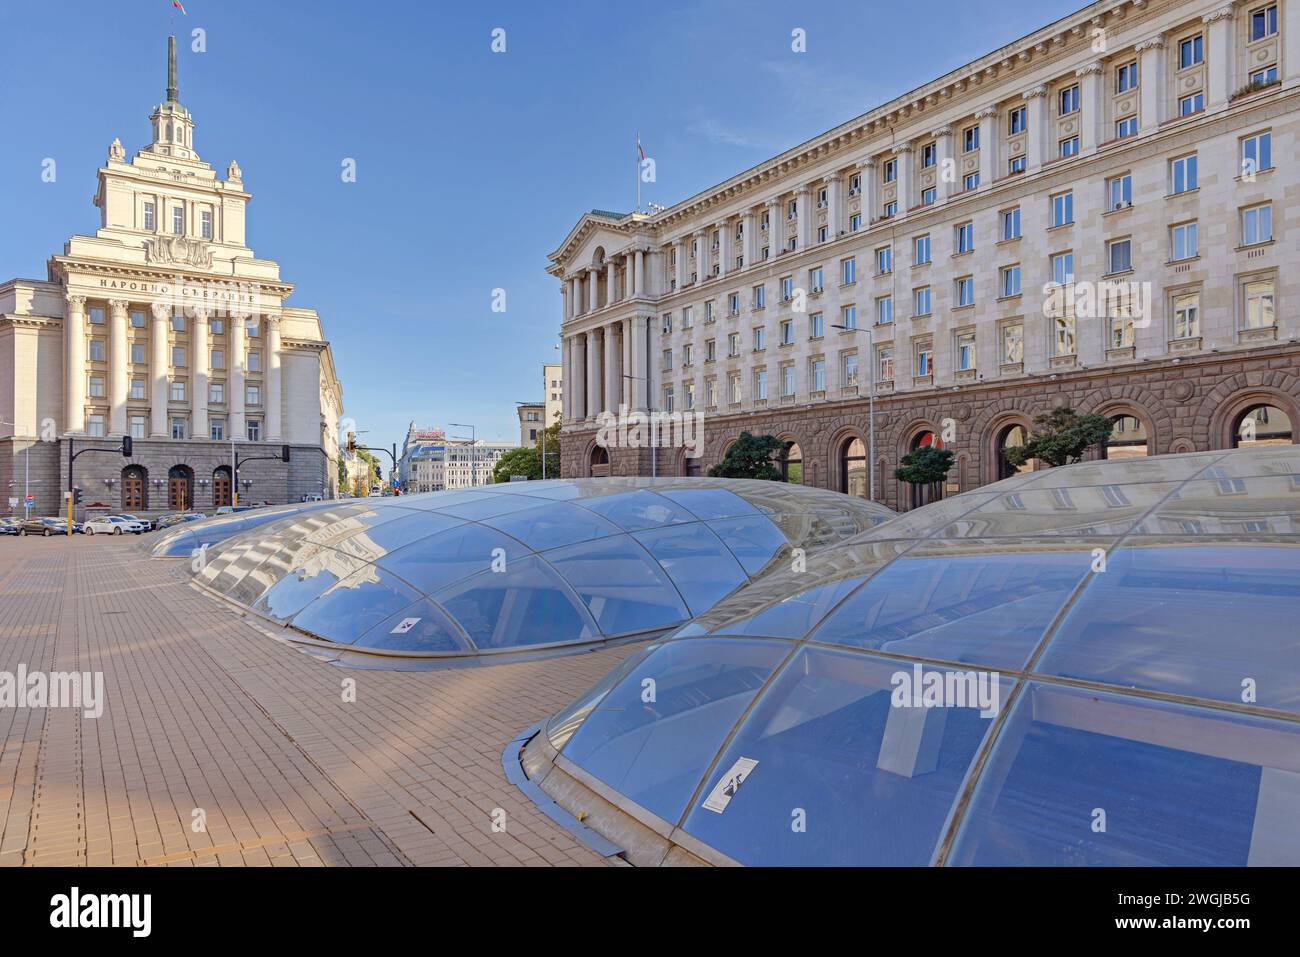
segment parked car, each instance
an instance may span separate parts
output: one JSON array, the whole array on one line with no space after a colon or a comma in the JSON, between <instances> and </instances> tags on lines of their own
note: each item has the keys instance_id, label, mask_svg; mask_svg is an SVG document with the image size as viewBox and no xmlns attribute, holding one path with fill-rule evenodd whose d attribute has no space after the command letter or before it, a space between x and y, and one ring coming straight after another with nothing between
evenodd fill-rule
<instances>
[{"instance_id":1,"label":"parked car","mask_svg":"<svg viewBox=\"0 0 1300 957\"><path fill-rule=\"evenodd\" d=\"M0 535L18 535L19 519L5 517L7 518L0 518Z\"/></svg>"},{"instance_id":2,"label":"parked car","mask_svg":"<svg viewBox=\"0 0 1300 957\"><path fill-rule=\"evenodd\" d=\"M152 531L155 526L152 520L134 515L129 513L119 513L119 517L123 518L127 520L136 522L144 526L144 531Z\"/></svg>"},{"instance_id":3,"label":"parked car","mask_svg":"<svg viewBox=\"0 0 1300 957\"><path fill-rule=\"evenodd\" d=\"M102 534L120 535L124 532L129 532L135 534L141 534L146 529L140 522L128 520L122 516L114 515L94 518L84 523L85 533L89 535Z\"/></svg>"},{"instance_id":4,"label":"parked car","mask_svg":"<svg viewBox=\"0 0 1300 957\"><path fill-rule=\"evenodd\" d=\"M50 517L37 517L24 520L18 526L20 536L37 535L48 537L55 535L66 535L68 530L66 519ZM73 527L73 534L83 532L83 525L74 522Z\"/></svg>"},{"instance_id":5,"label":"parked car","mask_svg":"<svg viewBox=\"0 0 1300 957\"><path fill-rule=\"evenodd\" d=\"M322 495L316 494L301 495L300 502L304 503L321 502L324 500Z\"/></svg>"}]
</instances>

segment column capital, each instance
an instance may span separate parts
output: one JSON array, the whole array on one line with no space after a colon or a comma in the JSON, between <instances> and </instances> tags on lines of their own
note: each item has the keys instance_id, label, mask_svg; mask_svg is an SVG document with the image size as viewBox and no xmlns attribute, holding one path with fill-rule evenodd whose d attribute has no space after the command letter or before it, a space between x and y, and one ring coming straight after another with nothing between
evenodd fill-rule
<instances>
[{"instance_id":1,"label":"column capital","mask_svg":"<svg viewBox=\"0 0 1300 957\"><path fill-rule=\"evenodd\" d=\"M1040 85L1031 88L1022 94L1022 98L1027 101L1033 99L1046 97L1048 94L1048 88L1044 85Z\"/></svg>"},{"instance_id":2,"label":"column capital","mask_svg":"<svg viewBox=\"0 0 1300 957\"><path fill-rule=\"evenodd\" d=\"M999 111L996 105L991 105L981 109L974 114L977 120L994 119L998 116Z\"/></svg>"},{"instance_id":3,"label":"column capital","mask_svg":"<svg viewBox=\"0 0 1300 957\"><path fill-rule=\"evenodd\" d=\"M1093 75L1100 75L1103 70L1102 64L1098 61L1094 61L1079 68L1075 72L1076 78L1081 78Z\"/></svg>"},{"instance_id":4,"label":"column capital","mask_svg":"<svg viewBox=\"0 0 1300 957\"><path fill-rule=\"evenodd\" d=\"M1158 50L1163 49L1166 45L1166 36L1163 34L1158 34L1136 44L1135 49L1139 54L1150 50Z\"/></svg>"},{"instance_id":5,"label":"column capital","mask_svg":"<svg viewBox=\"0 0 1300 957\"><path fill-rule=\"evenodd\" d=\"M165 320L170 317L172 310L171 304L167 302L159 300L152 303L150 308L153 318L158 321Z\"/></svg>"},{"instance_id":6,"label":"column capital","mask_svg":"<svg viewBox=\"0 0 1300 957\"><path fill-rule=\"evenodd\" d=\"M1204 24L1209 25L1221 20L1234 16L1235 12L1235 0L1228 0L1230 1L1203 16L1202 21Z\"/></svg>"},{"instance_id":7,"label":"column capital","mask_svg":"<svg viewBox=\"0 0 1300 957\"><path fill-rule=\"evenodd\" d=\"M931 136L937 139L943 137L953 135L953 127L949 125L944 125L932 131Z\"/></svg>"},{"instance_id":8,"label":"column capital","mask_svg":"<svg viewBox=\"0 0 1300 957\"><path fill-rule=\"evenodd\" d=\"M857 168L861 170L874 170L877 165L877 161L873 158L869 158L858 161Z\"/></svg>"},{"instance_id":9,"label":"column capital","mask_svg":"<svg viewBox=\"0 0 1300 957\"><path fill-rule=\"evenodd\" d=\"M129 307L129 300L115 299L111 299L109 302L110 309L116 313L124 313Z\"/></svg>"},{"instance_id":10,"label":"column capital","mask_svg":"<svg viewBox=\"0 0 1300 957\"><path fill-rule=\"evenodd\" d=\"M894 156L911 155L914 151L915 147L913 143L909 141L905 141L897 144L893 147L892 152Z\"/></svg>"},{"instance_id":11,"label":"column capital","mask_svg":"<svg viewBox=\"0 0 1300 957\"><path fill-rule=\"evenodd\" d=\"M79 311L83 310L88 298L83 295L69 294L64 297L67 305L74 310Z\"/></svg>"}]
</instances>

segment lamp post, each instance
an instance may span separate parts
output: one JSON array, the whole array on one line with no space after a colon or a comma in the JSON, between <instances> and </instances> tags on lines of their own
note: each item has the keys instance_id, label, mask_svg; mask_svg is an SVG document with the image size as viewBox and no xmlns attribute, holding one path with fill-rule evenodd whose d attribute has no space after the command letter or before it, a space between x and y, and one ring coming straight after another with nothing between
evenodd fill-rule
<instances>
[{"instance_id":1,"label":"lamp post","mask_svg":"<svg viewBox=\"0 0 1300 957\"><path fill-rule=\"evenodd\" d=\"M467 428L471 430L469 456L471 483L472 488L478 484L476 445L476 428L473 424L452 423L448 423L449 426L457 428ZM462 442L464 437L452 437L459 438ZM444 462L444 471L446 466Z\"/></svg>"},{"instance_id":2,"label":"lamp post","mask_svg":"<svg viewBox=\"0 0 1300 957\"><path fill-rule=\"evenodd\" d=\"M875 411L876 385L873 329L869 325L866 329L868 342L869 382L868 462L869 480L869 496L872 501L876 501L876 475L877 467L875 451ZM858 327L839 324L831 324L831 328L855 332L863 331Z\"/></svg>"}]
</instances>

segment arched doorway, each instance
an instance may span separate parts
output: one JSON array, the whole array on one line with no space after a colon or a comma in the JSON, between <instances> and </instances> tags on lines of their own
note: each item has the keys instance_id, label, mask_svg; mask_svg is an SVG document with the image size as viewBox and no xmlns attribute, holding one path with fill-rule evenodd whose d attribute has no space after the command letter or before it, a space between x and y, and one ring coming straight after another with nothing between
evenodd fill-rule
<instances>
[{"instance_id":1,"label":"arched doorway","mask_svg":"<svg viewBox=\"0 0 1300 957\"><path fill-rule=\"evenodd\" d=\"M905 483L909 486L911 508L918 508L943 498L944 482L940 481L927 484ZM932 447L936 449L943 449L942 439L932 431L927 430L921 432L914 437L909 446L909 454L925 447Z\"/></svg>"},{"instance_id":2,"label":"arched doorway","mask_svg":"<svg viewBox=\"0 0 1300 957\"><path fill-rule=\"evenodd\" d=\"M789 447L786 458L781 467L783 481L793 484L803 484L803 462L802 451L797 442Z\"/></svg>"},{"instance_id":3,"label":"arched doorway","mask_svg":"<svg viewBox=\"0 0 1300 957\"><path fill-rule=\"evenodd\" d=\"M1235 421L1232 434L1234 448L1246 448L1262 446L1292 444L1295 439L1292 422L1286 412L1276 406L1265 404L1258 404L1247 409Z\"/></svg>"},{"instance_id":4,"label":"arched doorway","mask_svg":"<svg viewBox=\"0 0 1300 957\"><path fill-rule=\"evenodd\" d=\"M1111 417L1112 431L1109 439L1103 444L1101 449L1103 458L1112 460L1145 457L1151 454L1148 434L1142 420L1130 414L1118 414Z\"/></svg>"},{"instance_id":5,"label":"arched doorway","mask_svg":"<svg viewBox=\"0 0 1300 957\"><path fill-rule=\"evenodd\" d=\"M1006 453L1009 448L1024 446L1028 441L1028 431L1022 424L1012 424L1004 427L999 433L995 445L998 468L997 479L1001 480L1034 470L1037 460L1031 460L1018 467L1013 465L1008 461Z\"/></svg>"},{"instance_id":6,"label":"arched doorway","mask_svg":"<svg viewBox=\"0 0 1300 957\"><path fill-rule=\"evenodd\" d=\"M232 505L231 466L222 465L214 470L212 479L213 495L213 508L218 508Z\"/></svg>"},{"instance_id":7,"label":"arched doorway","mask_svg":"<svg viewBox=\"0 0 1300 957\"><path fill-rule=\"evenodd\" d=\"M147 472L142 466L134 465L123 469L121 476L121 506L123 511L130 513L144 510L148 508L147 499L147 491L148 485Z\"/></svg>"},{"instance_id":8,"label":"arched doorway","mask_svg":"<svg viewBox=\"0 0 1300 957\"><path fill-rule=\"evenodd\" d=\"M840 487L847 494L864 498L868 495L868 483L866 449L861 439L854 437L842 442L839 458Z\"/></svg>"},{"instance_id":9,"label":"arched doorway","mask_svg":"<svg viewBox=\"0 0 1300 957\"><path fill-rule=\"evenodd\" d=\"M592 450L590 458L590 462L589 473L591 477L608 477L610 473L610 463L607 449L601 446L595 446Z\"/></svg>"},{"instance_id":10,"label":"arched doorway","mask_svg":"<svg viewBox=\"0 0 1300 957\"><path fill-rule=\"evenodd\" d=\"M168 475L168 498L169 508L176 511L183 511L193 507L193 471L188 466L178 465L170 469Z\"/></svg>"}]
</instances>

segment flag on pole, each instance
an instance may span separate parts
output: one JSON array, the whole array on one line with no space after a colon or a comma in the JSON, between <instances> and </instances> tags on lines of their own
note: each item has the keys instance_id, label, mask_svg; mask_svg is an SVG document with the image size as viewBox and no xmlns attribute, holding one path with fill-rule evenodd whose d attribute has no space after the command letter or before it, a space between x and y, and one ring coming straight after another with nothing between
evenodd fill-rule
<instances>
[{"instance_id":1,"label":"flag on pole","mask_svg":"<svg viewBox=\"0 0 1300 957\"><path fill-rule=\"evenodd\" d=\"M172 0L171 6L176 9L179 9L182 14L183 15L187 16L187 13L182 3L178 0Z\"/></svg>"},{"instance_id":2,"label":"flag on pole","mask_svg":"<svg viewBox=\"0 0 1300 957\"><path fill-rule=\"evenodd\" d=\"M638 135L637 138L637 147L641 161L645 161L645 153Z\"/></svg>"}]
</instances>

